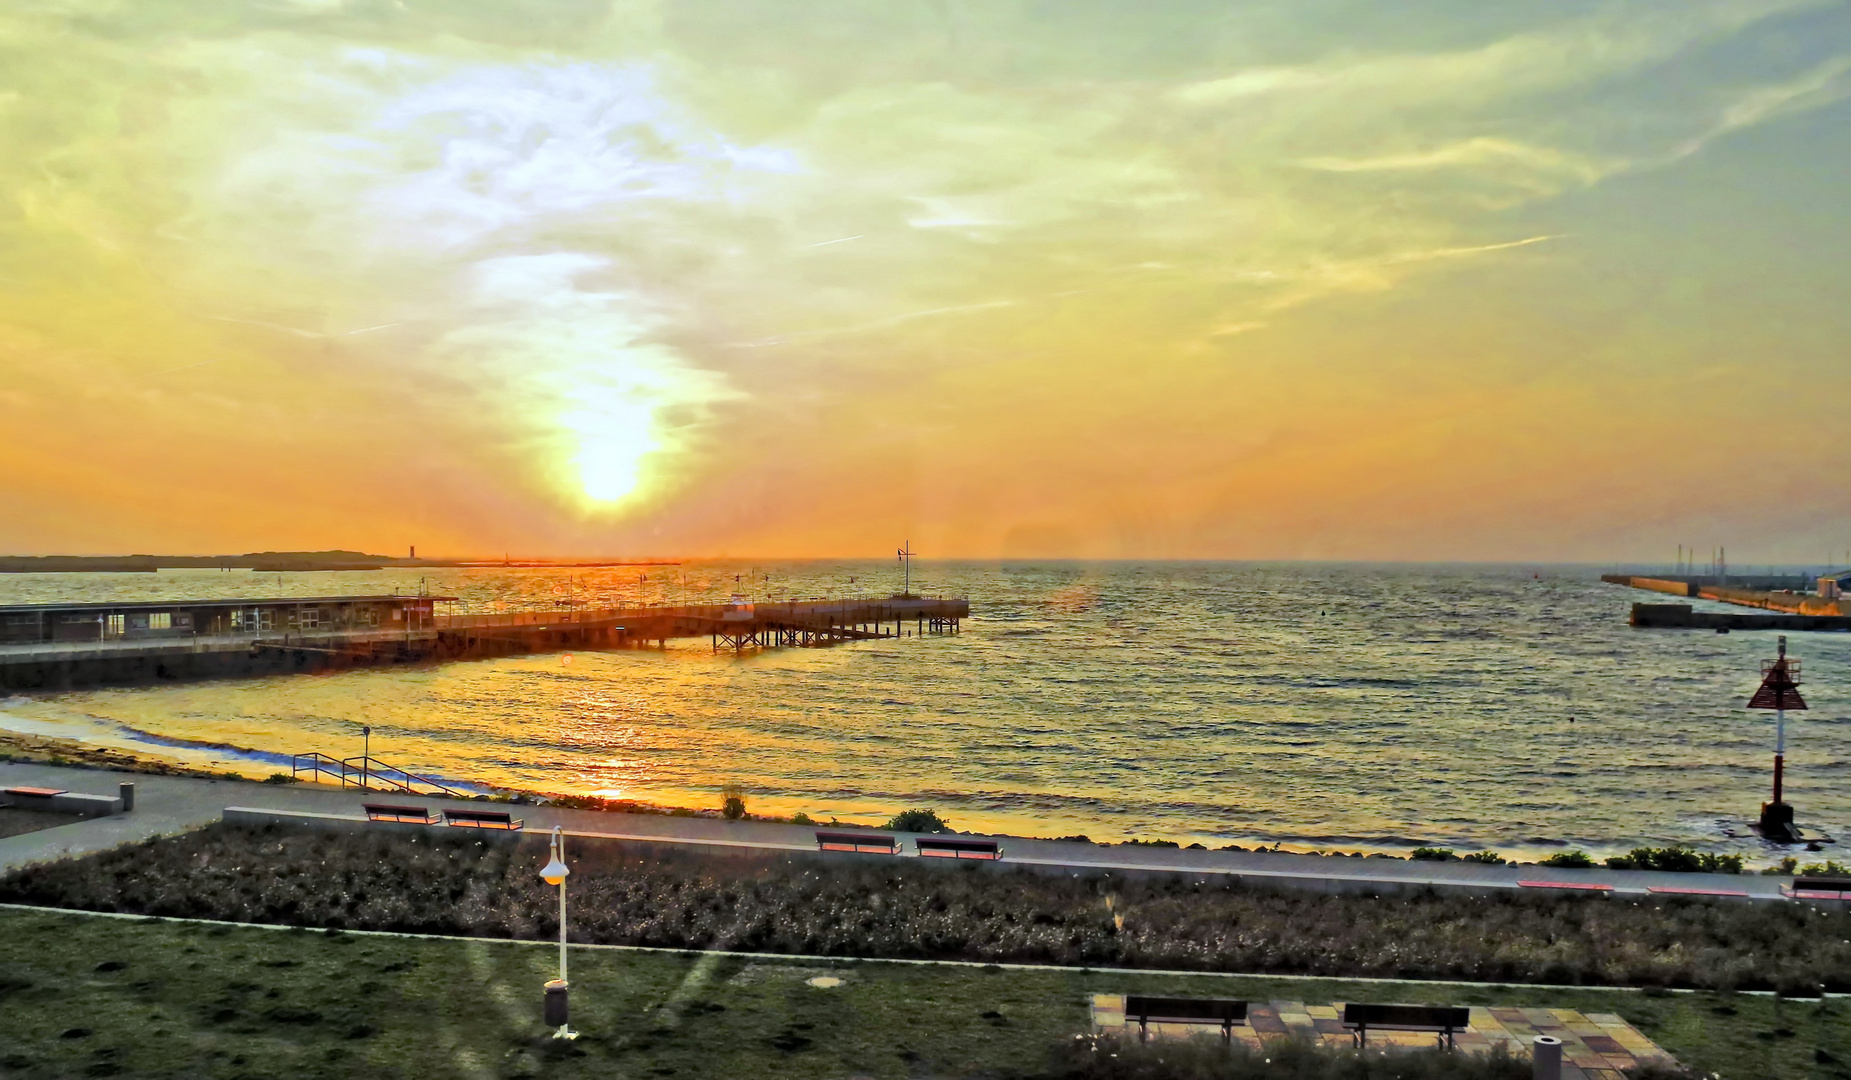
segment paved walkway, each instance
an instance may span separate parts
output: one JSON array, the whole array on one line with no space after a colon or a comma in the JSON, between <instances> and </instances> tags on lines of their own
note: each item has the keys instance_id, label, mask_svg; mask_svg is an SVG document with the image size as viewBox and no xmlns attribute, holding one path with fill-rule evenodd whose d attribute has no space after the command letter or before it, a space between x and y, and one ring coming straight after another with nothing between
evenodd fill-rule
<instances>
[{"instance_id":1,"label":"paved walkway","mask_svg":"<svg viewBox=\"0 0 1851 1080\"><path fill-rule=\"evenodd\" d=\"M1006 864L1052 867L1217 874L1332 891L1398 885L1480 890L1533 889L1544 883L1571 888L1598 887L1623 895L1726 893L1738 899L1781 900L1786 877L1495 866L1253 851L1239 852L1100 845L1058 841L1000 838ZM85 854L158 836L180 833L219 820L226 806L360 816L363 801L407 802L432 808L483 808L478 801L403 796L311 785L267 785L255 782L132 774L25 763L0 762L0 786L33 785L111 796L123 780L137 784L135 811L0 840L0 871L38 861ZM581 835L783 850L815 850L814 827L760 822L728 822L715 818L609 813L527 805L514 809L530 832L559 826Z\"/></svg>"},{"instance_id":2,"label":"paved walkway","mask_svg":"<svg viewBox=\"0 0 1851 1080\"><path fill-rule=\"evenodd\" d=\"M1562 1040L1562 1080L1625 1080L1625 1071L1650 1063L1675 1067L1674 1059L1628 1023L1615 1014L1585 1014L1568 1009L1471 1006L1469 1029L1454 1036L1458 1050L1487 1054L1500 1045L1517 1058L1529 1058L1534 1037L1545 1034ZM1252 1047L1296 1035L1337 1047L1353 1046L1353 1036L1342 1026L1340 1005L1310 1005L1295 1001L1250 1002L1247 1025L1234 1027L1234 1037ZM1099 994L1092 997L1091 1013L1094 1032L1137 1039L1138 1025L1125 1023L1125 995ZM1371 1032L1369 1046L1436 1046L1435 1035L1415 1032ZM1217 1030L1212 1026L1156 1023L1148 1028L1150 1036L1183 1039Z\"/></svg>"}]
</instances>

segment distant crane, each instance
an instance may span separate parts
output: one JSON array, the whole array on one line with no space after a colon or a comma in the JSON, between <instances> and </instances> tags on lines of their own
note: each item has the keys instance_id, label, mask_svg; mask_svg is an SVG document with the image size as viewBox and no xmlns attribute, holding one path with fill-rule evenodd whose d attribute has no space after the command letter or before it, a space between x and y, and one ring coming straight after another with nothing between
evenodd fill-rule
<instances>
[{"instance_id":1,"label":"distant crane","mask_svg":"<svg viewBox=\"0 0 1851 1080\"><path fill-rule=\"evenodd\" d=\"M910 572L911 560L915 554L910 549L910 541L905 541L897 553L899 561L903 568L903 597L910 598Z\"/></svg>"}]
</instances>

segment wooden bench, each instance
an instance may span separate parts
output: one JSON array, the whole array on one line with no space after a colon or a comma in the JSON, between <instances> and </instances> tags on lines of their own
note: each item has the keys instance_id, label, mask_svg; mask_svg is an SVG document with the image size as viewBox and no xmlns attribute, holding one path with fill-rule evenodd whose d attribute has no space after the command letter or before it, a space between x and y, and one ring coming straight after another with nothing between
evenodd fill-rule
<instances>
[{"instance_id":1,"label":"wooden bench","mask_svg":"<svg viewBox=\"0 0 1851 1080\"><path fill-rule=\"evenodd\" d=\"M1349 1003L1344 1006L1342 1021L1345 1027L1352 1030L1357 1046L1365 1046L1369 1030L1433 1032L1439 1037L1441 1045L1452 1049L1455 1033L1469 1028L1470 1012L1469 1007Z\"/></svg>"},{"instance_id":2,"label":"wooden bench","mask_svg":"<svg viewBox=\"0 0 1851 1080\"><path fill-rule=\"evenodd\" d=\"M460 810L446 809L442 811L444 822L447 826L462 826L488 829L519 830L523 827L522 819L513 819L508 812L464 809Z\"/></svg>"},{"instance_id":3,"label":"wooden bench","mask_svg":"<svg viewBox=\"0 0 1851 1080\"><path fill-rule=\"evenodd\" d=\"M843 851L887 854L891 855L899 853L900 845L895 837L881 834L828 832L819 831L814 835L820 851Z\"/></svg>"},{"instance_id":4,"label":"wooden bench","mask_svg":"<svg viewBox=\"0 0 1851 1080\"><path fill-rule=\"evenodd\" d=\"M1570 882L1551 880L1519 880L1518 885L1523 888L1558 889L1606 893L1614 890L1613 884L1592 882Z\"/></svg>"},{"instance_id":5,"label":"wooden bench","mask_svg":"<svg viewBox=\"0 0 1851 1080\"><path fill-rule=\"evenodd\" d=\"M370 803L362 805L369 821L382 821L425 824L436 824L441 818L431 814L425 807Z\"/></svg>"},{"instance_id":6,"label":"wooden bench","mask_svg":"<svg viewBox=\"0 0 1851 1080\"><path fill-rule=\"evenodd\" d=\"M1832 877L1816 875L1801 875L1795 877L1790 887L1784 890L1789 897L1801 899L1825 899L1846 900L1851 899L1851 877Z\"/></svg>"},{"instance_id":7,"label":"wooden bench","mask_svg":"<svg viewBox=\"0 0 1851 1080\"><path fill-rule=\"evenodd\" d=\"M1750 894L1746 890L1719 888L1708 888L1677 886L1649 886L1646 892L1653 894L1707 896L1732 897L1746 897Z\"/></svg>"},{"instance_id":8,"label":"wooden bench","mask_svg":"<svg viewBox=\"0 0 1851 1080\"><path fill-rule=\"evenodd\" d=\"M47 798L66 793L67 789L55 789L27 786L17 786L3 789L5 795L43 798Z\"/></svg>"},{"instance_id":9,"label":"wooden bench","mask_svg":"<svg viewBox=\"0 0 1851 1080\"><path fill-rule=\"evenodd\" d=\"M1140 1040L1145 1040L1149 1023L1204 1024L1219 1024L1224 1039L1231 1039L1232 1029L1236 1024L1246 1024L1247 1002L1234 1000L1178 998L1128 995L1125 1000L1125 1015L1127 1022L1135 1020L1139 1026Z\"/></svg>"},{"instance_id":10,"label":"wooden bench","mask_svg":"<svg viewBox=\"0 0 1851 1080\"><path fill-rule=\"evenodd\" d=\"M919 855L927 857L941 857L967 859L996 860L1002 858L1002 851L996 842L983 840L926 838L915 840Z\"/></svg>"}]
</instances>

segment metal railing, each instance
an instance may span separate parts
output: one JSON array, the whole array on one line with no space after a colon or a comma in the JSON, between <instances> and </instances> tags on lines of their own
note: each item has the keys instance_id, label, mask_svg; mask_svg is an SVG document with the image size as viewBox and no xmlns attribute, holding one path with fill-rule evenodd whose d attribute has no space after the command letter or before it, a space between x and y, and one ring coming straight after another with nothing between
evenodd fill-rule
<instances>
[{"instance_id":1,"label":"metal railing","mask_svg":"<svg viewBox=\"0 0 1851 1080\"><path fill-rule=\"evenodd\" d=\"M292 775L298 778L306 771L319 783L324 773L333 778L344 787L401 792L414 795L442 794L458 798L469 798L470 794L433 779L385 763L367 755L338 760L317 752L292 755Z\"/></svg>"}]
</instances>

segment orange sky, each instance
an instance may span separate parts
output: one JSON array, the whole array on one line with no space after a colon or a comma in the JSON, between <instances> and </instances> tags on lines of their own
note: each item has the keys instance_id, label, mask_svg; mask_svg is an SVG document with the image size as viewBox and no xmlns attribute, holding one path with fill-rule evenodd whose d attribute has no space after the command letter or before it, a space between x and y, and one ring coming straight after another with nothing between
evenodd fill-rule
<instances>
[{"instance_id":1,"label":"orange sky","mask_svg":"<svg viewBox=\"0 0 1851 1080\"><path fill-rule=\"evenodd\" d=\"M12 5L0 20L0 521L0 553L210 552L338 547L427 553L882 555L904 538L931 556L1669 560L1677 544L1725 545L1739 562L1818 561L1851 547L1847 261L1851 243L1851 15L1843 5L1770 0L1562 5L1489 13L1472 4L1163 4L946 4L713 2L380 7L334 1L126 6L96 2Z\"/></svg>"}]
</instances>

